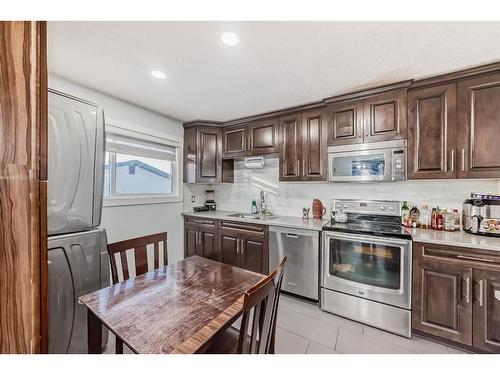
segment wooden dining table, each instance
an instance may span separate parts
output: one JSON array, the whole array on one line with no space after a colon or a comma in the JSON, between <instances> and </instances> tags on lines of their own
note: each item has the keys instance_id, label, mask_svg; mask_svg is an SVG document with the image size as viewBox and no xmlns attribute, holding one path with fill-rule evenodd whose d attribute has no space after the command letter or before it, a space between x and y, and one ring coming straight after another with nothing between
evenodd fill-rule
<instances>
[{"instance_id":1,"label":"wooden dining table","mask_svg":"<svg viewBox=\"0 0 500 375\"><path fill-rule=\"evenodd\" d=\"M242 313L244 292L263 278L263 275L197 256L193 256L180 261L80 297L78 301L87 307L88 341L88 352L94 354L101 353L103 325L119 338L135 353L145 354L152 353L194 353L203 352L221 331L232 324Z\"/></svg>"}]
</instances>

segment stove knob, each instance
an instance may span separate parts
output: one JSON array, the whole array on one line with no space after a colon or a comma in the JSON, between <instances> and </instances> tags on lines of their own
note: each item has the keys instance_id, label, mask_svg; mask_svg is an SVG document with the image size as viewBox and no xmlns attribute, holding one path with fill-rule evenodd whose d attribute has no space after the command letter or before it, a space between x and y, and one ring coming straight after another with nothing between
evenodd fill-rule
<instances>
[{"instance_id":1,"label":"stove knob","mask_svg":"<svg viewBox=\"0 0 500 375\"><path fill-rule=\"evenodd\" d=\"M382 211L385 211L386 209L386 207L382 205L378 208Z\"/></svg>"},{"instance_id":2,"label":"stove knob","mask_svg":"<svg viewBox=\"0 0 500 375\"><path fill-rule=\"evenodd\" d=\"M343 204L343 208L345 209L349 207L348 206L347 204Z\"/></svg>"},{"instance_id":3,"label":"stove knob","mask_svg":"<svg viewBox=\"0 0 500 375\"><path fill-rule=\"evenodd\" d=\"M395 206L391 205L389 205L388 208L390 211L394 211L395 210Z\"/></svg>"}]
</instances>

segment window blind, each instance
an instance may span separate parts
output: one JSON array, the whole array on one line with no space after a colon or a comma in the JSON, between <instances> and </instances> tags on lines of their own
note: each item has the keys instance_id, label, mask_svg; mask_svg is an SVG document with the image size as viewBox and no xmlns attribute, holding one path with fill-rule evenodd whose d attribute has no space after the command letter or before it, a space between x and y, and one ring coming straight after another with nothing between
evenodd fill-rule
<instances>
[{"instance_id":1,"label":"window blind","mask_svg":"<svg viewBox=\"0 0 500 375\"><path fill-rule=\"evenodd\" d=\"M172 161L176 162L176 147L154 142L132 138L122 135L106 132L106 151L124 154Z\"/></svg>"}]
</instances>

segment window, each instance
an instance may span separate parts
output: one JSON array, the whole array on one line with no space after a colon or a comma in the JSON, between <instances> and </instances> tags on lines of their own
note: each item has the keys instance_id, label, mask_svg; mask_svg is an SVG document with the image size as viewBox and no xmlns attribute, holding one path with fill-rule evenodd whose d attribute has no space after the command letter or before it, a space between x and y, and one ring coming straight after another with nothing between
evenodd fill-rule
<instances>
[{"instance_id":1,"label":"window","mask_svg":"<svg viewBox=\"0 0 500 375\"><path fill-rule=\"evenodd\" d=\"M104 190L105 205L150 203L166 201L180 201L178 164L179 144L164 139L127 131L125 136L122 131L118 132L118 128L107 126L106 139Z\"/></svg>"}]
</instances>

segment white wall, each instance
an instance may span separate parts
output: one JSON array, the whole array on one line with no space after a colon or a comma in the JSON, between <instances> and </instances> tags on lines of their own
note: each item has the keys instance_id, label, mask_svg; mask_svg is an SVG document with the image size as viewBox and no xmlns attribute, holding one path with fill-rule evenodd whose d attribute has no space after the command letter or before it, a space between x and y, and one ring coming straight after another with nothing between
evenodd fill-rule
<instances>
[{"instance_id":1,"label":"white wall","mask_svg":"<svg viewBox=\"0 0 500 375\"><path fill-rule=\"evenodd\" d=\"M266 166L262 169L246 169L242 162L235 162L235 184L212 184L218 209L250 212L251 199L256 199L259 203L259 193L262 188L266 191L267 208L277 214L295 216L302 216L302 207L310 207L313 198L319 198L327 208L332 199L351 198L367 199L408 200L410 204L428 203L434 206L438 205L443 208L454 208L461 209L463 200L469 196L471 192L500 192L500 180L445 180L423 181L410 181L386 183L279 183L278 158L266 159ZM205 190L209 189L209 185L184 184L184 210L192 210L191 196L196 195L196 205L202 204L205 199Z\"/></svg>"},{"instance_id":2,"label":"white wall","mask_svg":"<svg viewBox=\"0 0 500 375\"><path fill-rule=\"evenodd\" d=\"M169 261L175 261L183 258L183 243L181 214L183 207L182 202L158 204L125 206L103 207L101 227L106 229L109 243L138 236L164 231L168 231L168 245ZM49 75L49 87L95 103L104 108L106 119L111 120L113 124L133 130L161 136L182 142L183 134L183 128L181 122L93 90L73 83L56 76Z\"/></svg>"}]
</instances>

